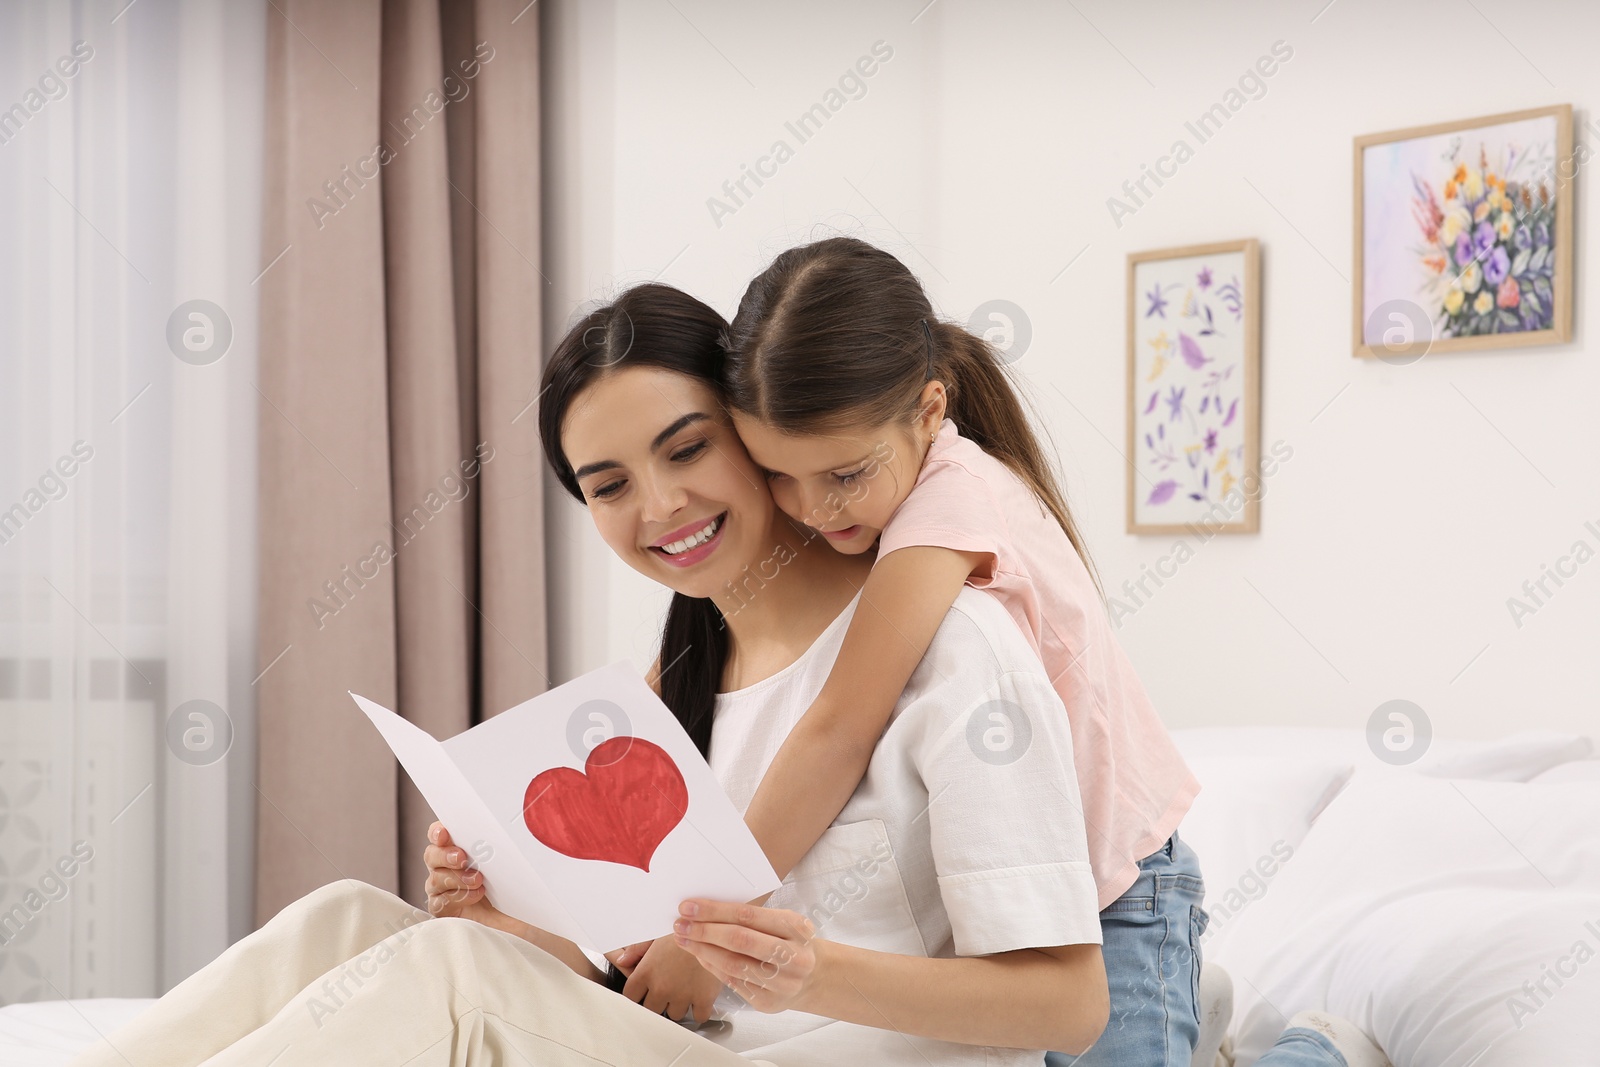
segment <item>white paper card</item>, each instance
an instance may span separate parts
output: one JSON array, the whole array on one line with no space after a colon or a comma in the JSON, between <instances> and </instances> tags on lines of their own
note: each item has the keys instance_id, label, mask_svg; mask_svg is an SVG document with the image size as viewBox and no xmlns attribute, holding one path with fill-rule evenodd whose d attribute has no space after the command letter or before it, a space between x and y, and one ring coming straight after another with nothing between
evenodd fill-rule
<instances>
[{"instance_id":1,"label":"white paper card","mask_svg":"<svg viewBox=\"0 0 1600 1067\"><path fill-rule=\"evenodd\" d=\"M452 837L483 874L491 903L506 913L591 949L608 950L670 934L680 900L690 896L740 902L773 891L781 884L756 841L679 722L628 664L615 664L582 676L504 712L442 743L373 701L351 694L381 733Z\"/></svg>"}]
</instances>

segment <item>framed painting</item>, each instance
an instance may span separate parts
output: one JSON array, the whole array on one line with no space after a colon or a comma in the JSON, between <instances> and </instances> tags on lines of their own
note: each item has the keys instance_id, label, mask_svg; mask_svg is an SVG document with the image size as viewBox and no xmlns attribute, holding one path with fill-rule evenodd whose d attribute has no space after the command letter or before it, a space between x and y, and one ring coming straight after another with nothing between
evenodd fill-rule
<instances>
[{"instance_id":1,"label":"framed painting","mask_svg":"<svg viewBox=\"0 0 1600 1067\"><path fill-rule=\"evenodd\" d=\"M1255 239L1129 254L1127 327L1128 453L1127 530L1135 534L1256 532L1259 522L1260 472L1259 383L1259 245Z\"/></svg>"},{"instance_id":2,"label":"framed painting","mask_svg":"<svg viewBox=\"0 0 1600 1067\"><path fill-rule=\"evenodd\" d=\"M1356 137L1354 144L1354 230L1353 355L1400 363L1413 362L1426 354L1562 342L1570 337L1572 278L1572 179L1578 161L1573 158L1571 105L1561 105Z\"/></svg>"}]
</instances>

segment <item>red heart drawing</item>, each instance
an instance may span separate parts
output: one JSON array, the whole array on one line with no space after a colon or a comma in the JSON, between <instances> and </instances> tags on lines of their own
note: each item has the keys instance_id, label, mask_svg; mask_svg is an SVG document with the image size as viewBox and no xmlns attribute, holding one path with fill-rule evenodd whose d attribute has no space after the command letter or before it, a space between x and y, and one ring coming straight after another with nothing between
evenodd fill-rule
<instances>
[{"instance_id":1,"label":"red heart drawing","mask_svg":"<svg viewBox=\"0 0 1600 1067\"><path fill-rule=\"evenodd\" d=\"M685 816L688 798L686 784L671 757L657 745L637 737L617 736L598 744L588 755L584 773L569 767L550 768L534 777L526 788L523 811L525 824L534 837L552 849L570 857L621 863L647 871L656 848Z\"/></svg>"}]
</instances>

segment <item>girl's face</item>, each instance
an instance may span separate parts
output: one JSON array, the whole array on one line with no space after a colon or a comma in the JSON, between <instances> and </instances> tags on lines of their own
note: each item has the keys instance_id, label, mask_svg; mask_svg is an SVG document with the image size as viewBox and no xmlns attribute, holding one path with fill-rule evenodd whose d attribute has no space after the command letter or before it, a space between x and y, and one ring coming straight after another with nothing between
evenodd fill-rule
<instances>
[{"instance_id":1,"label":"girl's face","mask_svg":"<svg viewBox=\"0 0 1600 1067\"><path fill-rule=\"evenodd\" d=\"M579 393L564 416L561 440L598 532L616 555L642 574L689 597L706 598L723 592L769 544L774 515L771 496L710 387L693 377L654 367L630 367L611 372Z\"/></svg>"},{"instance_id":2,"label":"girl's face","mask_svg":"<svg viewBox=\"0 0 1600 1067\"><path fill-rule=\"evenodd\" d=\"M735 412L733 422L751 458L765 473L774 503L790 517L820 531L837 551L853 555L871 550L890 517L911 492L930 443L931 429L922 423L859 428L828 435L789 435L745 414Z\"/></svg>"}]
</instances>

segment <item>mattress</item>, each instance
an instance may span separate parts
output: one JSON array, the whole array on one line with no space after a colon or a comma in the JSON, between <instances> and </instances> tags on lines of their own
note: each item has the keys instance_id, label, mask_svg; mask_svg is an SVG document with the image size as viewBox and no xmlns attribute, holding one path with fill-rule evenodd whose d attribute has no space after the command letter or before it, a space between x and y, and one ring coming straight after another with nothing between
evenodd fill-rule
<instances>
[{"instance_id":1,"label":"mattress","mask_svg":"<svg viewBox=\"0 0 1600 1067\"><path fill-rule=\"evenodd\" d=\"M0 1008L0 1063L8 1067L64 1067L76 1056L91 1047L100 1035L108 1035L137 1015L155 1001L148 999L97 998L81 1000L15 1004Z\"/></svg>"}]
</instances>

